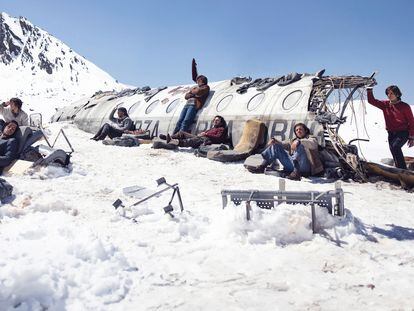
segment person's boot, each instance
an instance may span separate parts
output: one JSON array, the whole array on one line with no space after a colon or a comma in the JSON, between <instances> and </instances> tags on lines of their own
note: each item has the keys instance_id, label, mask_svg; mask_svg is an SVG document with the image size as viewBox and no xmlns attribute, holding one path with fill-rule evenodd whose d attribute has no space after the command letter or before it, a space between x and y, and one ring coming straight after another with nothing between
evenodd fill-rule
<instances>
[{"instance_id":1,"label":"person's boot","mask_svg":"<svg viewBox=\"0 0 414 311\"><path fill-rule=\"evenodd\" d=\"M172 139L169 133L168 135L167 133L166 138L166 142L169 143L170 143L170 142Z\"/></svg>"},{"instance_id":2,"label":"person's boot","mask_svg":"<svg viewBox=\"0 0 414 311\"><path fill-rule=\"evenodd\" d=\"M164 134L159 134L159 138L163 140L166 140L167 138L168 137Z\"/></svg>"},{"instance_id":3,"label":"person's boot","mask_svg":"<svg viewBox=\"0 0 414 311\"><path fill-rule=\"evenodd\" d=\"M269 164L263 157L261 160L254 158L254 160L250 160L254 162L245 164L247 163L244 164L247 170L252 173L264 173L264 172L266 168ZM259 163L261 164L257 165L256 161L260 161ZM246 161L248 161L247 159Z\"/></svg>"},{"instance_id":4,"label":"person's boot","mask_svg":"<svg viewBox=\"0 0 414 311\"><path fill-rule=\"evenodd\" d=\"M296 169L294 169L294 171L289 174L286 178L292 180L300 181L301 180L301 176L300 172Z\"/></svg>"}]
</instances>

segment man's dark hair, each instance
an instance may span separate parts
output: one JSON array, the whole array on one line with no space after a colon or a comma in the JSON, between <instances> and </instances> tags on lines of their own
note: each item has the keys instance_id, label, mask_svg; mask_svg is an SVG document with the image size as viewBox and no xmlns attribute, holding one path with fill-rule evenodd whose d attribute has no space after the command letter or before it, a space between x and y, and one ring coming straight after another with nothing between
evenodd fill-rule
<instances>
[{"instance_id":1,"label":"man's dark hair","mask_svg":"<svg viewBox=\"0 0 414 311\"><path fill-rule=\"evenodd\" d=\"M297 123L294 127L295 137L296 135L296 131L295 131L298 126L301 126L305 131L305 136L311 135L310 134L310 129L303 123Z\"/></svg>"},{"instance_id":2,"label":"man's dark hair","mask_svg":"<svg viewBox=\"0 0 414 311\"><path fill-rule=\"evenodd\" d=\"M201 79L204 85L207 85L208 84L208 80L206 76L202 75L200 75L196 77L196 81L199 79Z\"/></svg>"},{"instance_id":3,"label":"man's dark hair","mask_svg":"<svg viewBox=\"0 0 414 311\"><path fill-rule=\"evenodd\" d=\"M227 126L227 124L225 120L222 116L218 115L217 115L212 119L214 120L215 118L219 118L220 120L220 122L219 127L223 127L226 128Z\"/></svg>"},{"instance_id":4,"label":"man's dark hair","mask_svg":"<svg viewBox=\"0 0 414 311\"><path fill-rule=\"evenodd\" d=\"M12 98L11 97L10 102L13 102L19 109L20 110L22 106L23 102L18 98Z\"/></svg>"},{"instance_id":5,"label":"man's dark hair","mask_svg":"<svg viewBox=\"0 0 414 311\"><path fill-rule=\"evenodd\" d=\"M398 99L399 100L401 100L402 94L398 86L394 85L390 85L392 86L387 87L385 91L385 93L388 97L389 90L390 92L391 90Z\"/></svg>"},{"instance_id":6,"label":"man's dark hair","mask_svg":"<svg viewBox=\"0 0 414 311\"><path fill-rule=\"evenodd\" d=\"M5 123L3 129L8 125L8 124L13 123L16 125L16 129L12 136L10 137L14 137L18 131L19 129L19 125L16 120L12 120L10 121Z\"/></svg>"},{"instance_id":7,"label":"man's dark hair","mask_svg":"<svg viewBox=\"0 0 414 311\"><path fill-rule=\"evenodd\" d=\"M118 111L123 113L126 117L129 117L128 113L126 108L122 107L120 107L119 106Z\"/></svg>"}]
</instances>

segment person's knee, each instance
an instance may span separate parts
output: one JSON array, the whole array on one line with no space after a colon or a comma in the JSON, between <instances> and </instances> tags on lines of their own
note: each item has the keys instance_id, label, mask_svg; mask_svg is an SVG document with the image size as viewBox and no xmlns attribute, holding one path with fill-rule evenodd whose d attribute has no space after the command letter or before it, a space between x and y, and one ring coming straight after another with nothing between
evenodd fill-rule
<instances>
[{"instance_id":1,"label":"person's knee","mask_svg":"<svg viewBox=\"0 0 414 311\"><path fill-rule=\"evenodd\" d=\"M277 143L272 145L271 144L271 148L276 152L279 152L284 150L283 146L281 145L283 144Z\"/></svg>"}]
</instances>

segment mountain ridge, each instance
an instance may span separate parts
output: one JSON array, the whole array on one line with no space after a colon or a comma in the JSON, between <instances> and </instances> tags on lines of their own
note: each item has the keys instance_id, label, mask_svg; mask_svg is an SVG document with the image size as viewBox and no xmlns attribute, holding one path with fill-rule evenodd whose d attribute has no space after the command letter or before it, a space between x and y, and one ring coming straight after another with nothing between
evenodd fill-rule
<instances>
[{"instance_id":1,"label":"mountain ridge","mask_svg":"<svg viewBox=\"0 0 414 311\"><path fill-rule=\"evenodd\" d=\"M89 96L97 91L120 90L125 87L107 73L79 54L60 40L44 30L34 25L25 17L14 18L4 12L0 12L0 82L3 86L0 91L0 100L6 100L11 97L19 97L30 103L54 101L53 107L58 107L84 96Z\"/></svg>"}]
</instances>

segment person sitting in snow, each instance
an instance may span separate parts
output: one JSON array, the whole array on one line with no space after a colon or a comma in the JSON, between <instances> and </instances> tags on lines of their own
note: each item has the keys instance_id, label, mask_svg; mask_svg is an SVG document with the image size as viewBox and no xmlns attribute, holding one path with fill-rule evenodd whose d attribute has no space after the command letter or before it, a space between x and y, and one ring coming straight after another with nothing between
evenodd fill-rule
<instances>
[{"instance_id":1,"label":"person sitting in snow","mask_svg":"<svg viewBox=\"0 0 414 311\"><path fill-rule=\"evenodd\" d=\"M167 136L161 135L160 134L160 138L165 138L168 143L176 145L180 147L188 147L197 148L202 145L217 144L225 143L228 138L227 129L227 125L225 120L222 116L216 115L212 122L212 128L206 131L200 133L196 135L182 131L177 132L171 136L168 133Z\"/></svg>"},{"instance_id":2,"label":"person sitting in snow","mask_svg":"<svg viewBox=\"0 0 414 311\"><path fill-rule=\"evenodd\" d=\"M197 83L197 86L192 87L190 91L184 95L187 101L181 112L179 119L173 132L174 135L179 132L190 132L190 128L193 122L198 110L202 108L209 94L210 90L207 77L203 75L198 75L197 70L197 65L195 60L193 57L192 64L192 77L193 81Z\"/></svg>"},{"instance_id":3,"label":"person sitting in snow","mask_svg":"<svg viewBox=\"0 0 414 311\"><path fill-rule=\"evenodd\" d=\"M19 144L18 140L14 137L19 127L18 123L14 120L6 123L1 133L0 140L0 173L3 171L4 167L10 165L12 161L18 158L18 148Z\"/></svg>"},{"instance_id":4,"label":"person sitting in snow","mask_svg":"<svg viewBox=\"0 0 414 311\"><path fill-rule=\"evenodd\" d=\"M264 160L263 164L259 166L256 172L263 172L265 168L276 160L278 160L282 164L284 168L283 172L288 179L296 180L300 180L302 176L306 176L317 175L323 171L323 166L319 156L318 147L318 143L316 137L310 135L310 130L304 123L297 123L294 127L295 138L290 141L279 142L275 137L269 141L268 146L261 154Z\"/></svg>"},{"instance_id":5,"label":"person sitting in snow","mask_svg":"<svg viewBox=\"0 0 414 311\"><path fill-rule=\"evenodd\" d=\"M29 119L27 113L22 110L22 104L23 102L18 98L12 98L7 102L3 102L0 106L0 113L3 116L4 120L0 120L0 131L2 130L6 123L10 122L11 121L16 121L16 123L20 126L28 126L29 124Z\"/></svg>"},{"instance_id":6,"label":"person sitting in snow","mask_svg":"<svg viewBox=\"0 0 414 311\"><path fill-rule=\"evenodd\" d=\"M129 117L126 108L122 107L117 109L118 118L114 118L115 109L110 117L111 121L110 123L105 123L99 130L91 139L96 141L103 140L108 136L112 139L113 138L122 136L123 133L127 131L132 130L133 126L133 121Z\"/></svg>"},{"instance_id":7,"label":"person sitting in snow","mask_svg":"<svg viewBox=\"0 0 414 311\"><path fill-rule=\"evenodd\" d=\"M409 148L410 147L414 146L414 119L412 111L410 107L407 103L401 101L402 94L398 86L393 85L384 90L389 100L381 101L376 99L373 94L372 86L367 87L367 91L368 103L382 110L385 120L386 128L388 132L388 141L390 150L397 168L407 169L406 163L401 149L406 142Z\"/></svg>"}]
</instances>

